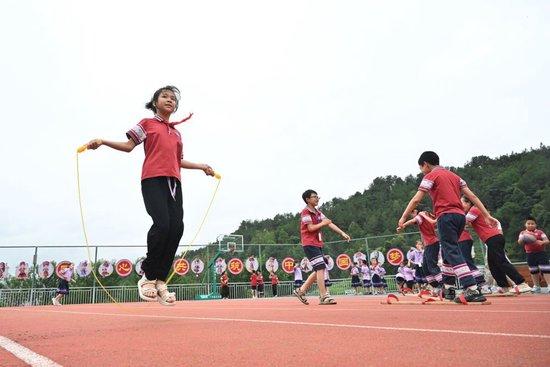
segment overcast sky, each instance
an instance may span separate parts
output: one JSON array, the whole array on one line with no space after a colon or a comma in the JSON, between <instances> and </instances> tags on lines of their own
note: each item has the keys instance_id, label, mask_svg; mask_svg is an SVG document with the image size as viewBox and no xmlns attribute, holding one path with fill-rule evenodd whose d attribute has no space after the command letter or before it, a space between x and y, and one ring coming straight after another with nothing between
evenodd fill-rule
<instances>
[{"instance_id":1,"label":"overcast sky","mask_svg":"<svg viewBox=\"0 0 550 367\"><path fill-rule=\"evenodd\" d=\"M157 88L171 83L182 89L182 102L174 120L194 112L191 122L178 128L183 134L185 159L208 163L223 175L219 195L197 243L211 242L218 234L234 232L243 219L262 219L302 209L301 193L308 188L316 189L322 198L347 197L366 188L376 176L417 174L416 157L426 149L438 151L444 165L464 165L472 156L484 154L493 157L550 142L550 92L550 3L543 1L431 2L329 1L86 1L31 1L19 0L0 3L0 99L2 106L0 245L83 244L76 191L75 148L95 137L124 141L126 131L150 113L143 106ZM140 175L144 154L141 145L128 155L105 147L81 154L81 177L90 242L97 244L144 244L151 221L144 209L140 189ZM187 243L195 233L216 183L200 171L182 171L186 229L181 244Z\"/></svg>"}]
</instances>

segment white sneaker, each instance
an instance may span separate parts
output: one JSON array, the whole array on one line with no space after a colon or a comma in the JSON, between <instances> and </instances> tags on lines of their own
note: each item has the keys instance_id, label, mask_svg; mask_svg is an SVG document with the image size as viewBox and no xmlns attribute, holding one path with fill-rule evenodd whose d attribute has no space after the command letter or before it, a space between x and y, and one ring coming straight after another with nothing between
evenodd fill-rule
<instances>
[{"instance_id":1,"label":"white sneaker","mask_svg":"<svg viewBox=\"0 0 550 367\"><path fill-rule=\"evenodd\" d=\"M525 283L520 284L516 286L516 290L520 292L518 293L524 293L531 292L532 290L532 289L528 284L524 282Z\"/></svg>"},{"instance_id":2,"label":"white sneaker","mask_svg":"<svg viewBox=\"0 0 550 367\"><path fill-rule=\"evenodd\" d=\"M534 286L531 291L533 292L531 293L542 293L542 291L540 286Z\"/></svg>"},{"instance_id":3,"label":"white sneaker","mask_svg":"<svg viewBox=\"0 0 550 367\"><path fill-rule=\"evenodd\" d=\"M57 306L61 306L61 303L55 298L50 299L52 300L53 305Z\"/></svg>"}]
</instances>

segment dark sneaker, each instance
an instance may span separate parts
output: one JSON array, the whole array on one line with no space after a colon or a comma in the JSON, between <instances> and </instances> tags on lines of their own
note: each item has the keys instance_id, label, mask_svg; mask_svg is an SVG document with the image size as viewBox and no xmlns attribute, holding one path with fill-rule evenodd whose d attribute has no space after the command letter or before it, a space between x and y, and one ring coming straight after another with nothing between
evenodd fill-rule
<instances>
[{"instance_id":1,"label":"dark sneaker","mask_svg":"<svg viewBox=\"0 0 550 367\"><path fill-rule=\"evenodd\" d=\"M477 302L484 302L486 301L486 297L477 289L474 290L470 289L465 289L462 294L454 299L454 302L458 303Z\"/></svg>"},{"instance_id":2,"label":"dark sneaker","mask_svg":"<svg viewBox=\"0 0 550 367\"><path fill-rule=\"evenodd\" d=\"M443 291L443 298L447 300L452 301L456 298L456 289L453 287L449 288L444 288Z\"/></svg>"}]
</instances>

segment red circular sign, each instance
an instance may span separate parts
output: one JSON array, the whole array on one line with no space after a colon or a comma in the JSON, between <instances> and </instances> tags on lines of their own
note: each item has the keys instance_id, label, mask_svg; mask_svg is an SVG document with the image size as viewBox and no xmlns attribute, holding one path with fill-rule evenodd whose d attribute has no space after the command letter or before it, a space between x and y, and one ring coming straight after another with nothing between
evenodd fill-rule
<instances>
[{"instance_id":1,"label":"red circular sign","mask_svg":"<svg viewBox=\"0 0 550 367\"><path fill-rule=\"evenodd\" d=\"M133 269L133 265L131 261L127 259L121 259L116 262L115 266L115 270L118 275L122 277L126 277L126 276L130 275Z\"/></svg>"},{"instance_id":2,"label":"red circular sign","mask_svg":"<svg viewBox=\"0 0 550 367\"><path fill-rule=\"evenodd\" d=\"M400 264L404 259L404 255L402 251L397 248L393 248L387 251L386 258L389 264L396 266L400 265Z\"/></svg>"},{"instance_id":3,"label":"red circular sign","mask_svg":"<svg viewBox=\"0 0 550 367\"><path fill-rule=\"evenodd\" d=\"M58 263L57 264L55 270L56 275L61 279L65 279L63 277L62 271L66 269L67 268L69 268L72 263L69 261L62 261Z\"/></svg>"},{"instance_id":4,"label":"red circular sign","mask_svg":"<svg viewBox=\"0 0 550 367\"><path fill-rule=\"evenodd\" d=\"M181 276L184 276L189 270L189 264L187 260L185 259L176 259L173 264L173 268L175 273Z\"/></svg>"},{"instance_id":5,"label":"red circular sign","mask_svg":"<svg viewBox=\"0 0 550 367\"><path fill-rule=\"evenodd\" d=\"M340 254L336 259L336 265L342 270L346 270L350 268L351 266L351 259L349 255L345 254Z\"/></svg>"},{"instance_id":6,"label":"red circular sign","mask_svg":"<svg viewBox=\"0 0 550 367\"><path fill-rule=\"evenodd\" d=\"M241 259L237 258L233 258L229 260L227 267L228 271L234 275L238 275L242 272L244 268L244 264Z\"/></svg>"},{"instance_id":7,"label":"red circular sign","mask_svg":"<svg viewBox=\"0 0 550 367\"><path fill-rule=\"evenodd\" d=\"M295 260L291 257L287 257L285 258L284 258L281 264L283 271L288 274L292 274L294 271Z\"/></svg>"}]
</instances>

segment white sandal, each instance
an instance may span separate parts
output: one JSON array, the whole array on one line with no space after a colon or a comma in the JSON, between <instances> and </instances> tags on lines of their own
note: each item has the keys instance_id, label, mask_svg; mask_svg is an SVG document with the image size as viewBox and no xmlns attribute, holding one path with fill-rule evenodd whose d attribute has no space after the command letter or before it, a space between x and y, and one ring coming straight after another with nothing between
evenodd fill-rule
<instances>
[{"instance_id":1,"label":"white sandal","mask_svg":"<svg viewBox=\"0 0 550 367\"><path fill-rule=\"evenodd\" d=\"M150 302L158 300L157 299L157 290L155 287L156 281L154 280L149 280L143 275L141 279L138 282L138 290L139 296L142 300Z\"/></svg>"},{"instance_id":2,"label":"white sandal","mask_svg":"<svg viewBox=\"0 0 550 367\"><path fill-rule=\"evenodd\" d=\"M176 302L176 297L174 292L169 292L167 286L167 284L163 281L157 280L155 285L157 292L158 295L157 299L160 304L166 306L174 306Z\"/></svg>"}]
</instances>

